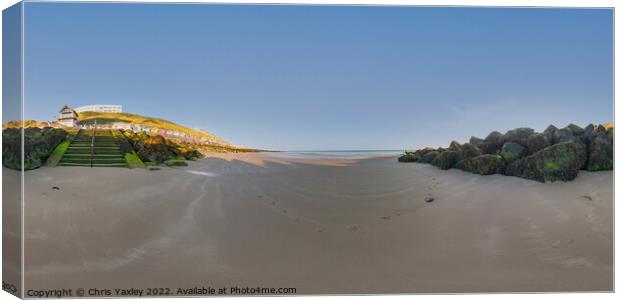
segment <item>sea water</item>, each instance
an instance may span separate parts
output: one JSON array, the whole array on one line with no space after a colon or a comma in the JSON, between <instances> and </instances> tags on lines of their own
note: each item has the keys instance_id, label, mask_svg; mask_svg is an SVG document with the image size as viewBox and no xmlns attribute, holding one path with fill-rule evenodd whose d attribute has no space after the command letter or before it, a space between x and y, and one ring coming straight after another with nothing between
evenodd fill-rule
<instances>
[{"instance_id":1,"label":"sea water","mask_svg":"<svg viewBox=\"0 0 620 300\"><path fill-rule=\"evenodd\" d=\"M297 158L313 158L336 159L367 159L377 155L396 155L403 154L405 150L300 150L296 151L267 152L266 155L282 157Z\"/></svg>"}]
</instances>

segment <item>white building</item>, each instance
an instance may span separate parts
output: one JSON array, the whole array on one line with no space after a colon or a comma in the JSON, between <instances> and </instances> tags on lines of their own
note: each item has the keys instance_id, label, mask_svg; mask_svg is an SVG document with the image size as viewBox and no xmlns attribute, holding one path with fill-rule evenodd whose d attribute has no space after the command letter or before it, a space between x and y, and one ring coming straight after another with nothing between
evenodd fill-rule
<instances>
[{"instance_id":1,"label":"white building","mask_svg":"<svg viewBox=\"0 0 620 300\"><path fill-rule=\"evenodd\" d=\"M61 109L59 113L58 123L64 126L69 127L76 127L78 118L78 115L76 111L69 106L65 104Z\"/></svg>"},{"instance_id":2,"label":"white building","mask_svg":"<svg viewBox=\"0 0 620 300\"><path fill-rule=\"evenodd\" d=\"M77 112L83 112L87 111L94 112L102 112L117 113L121 113L122 111L122 105L100 104L96 104L94 105L90 105L79 107L74 110Z\"/></svg>"}]
</instances>

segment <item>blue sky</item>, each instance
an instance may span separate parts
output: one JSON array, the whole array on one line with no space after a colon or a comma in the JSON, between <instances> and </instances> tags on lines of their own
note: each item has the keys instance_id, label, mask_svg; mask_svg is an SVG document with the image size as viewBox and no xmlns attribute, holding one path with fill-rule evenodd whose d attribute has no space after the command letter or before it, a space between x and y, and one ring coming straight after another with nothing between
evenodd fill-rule
<instances>
[{"instance_id":1,"label":"blue sky","mask_svg":"<svg viewBox=\"0 0 620 300\"><path fill-rule=\"evenodd\" d=\"M64 102L76 106L99 103L122 104L125 111L168 119L190 127L201 127L237 144L270 149L293 150L340 149L400 149L427 146L445 146L452 140L466 140L472 135L483 136L492 131L524 126L542 130L550 123L557 125L599 123L613 121L612 60L612 9L567 9L295 6L189 5L27 3L25 7L25 88L26 118L50 120Z\"/></svg>"}]
</instances>

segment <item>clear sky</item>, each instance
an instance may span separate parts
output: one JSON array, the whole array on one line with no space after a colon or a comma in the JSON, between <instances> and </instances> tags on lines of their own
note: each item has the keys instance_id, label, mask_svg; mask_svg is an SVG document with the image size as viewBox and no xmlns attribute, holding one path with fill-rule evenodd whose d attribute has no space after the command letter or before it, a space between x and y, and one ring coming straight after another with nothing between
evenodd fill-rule
<instances>
[{"instance_id":1,"label":"clear sky","mask_svg":"<svg viewBox=\"0 0 620 300\"><path fill-rule=\"evenodd\" d=\"M561 127L571 122L581 125L613 121L612 44L612 9L447 8L407 7L187 5L27 3L25 7L25 84L26 119L51 120L64 102L73 106L102 103L124 105L124 111L163 118L191 127L200 127L236 144L269 149L294 150L339 149L406 149L427 146L447 146L452 139L466 141L471 135L484 136L491 131L526 126L541 131L551 122Z\"/></svg>"}]
</instances>

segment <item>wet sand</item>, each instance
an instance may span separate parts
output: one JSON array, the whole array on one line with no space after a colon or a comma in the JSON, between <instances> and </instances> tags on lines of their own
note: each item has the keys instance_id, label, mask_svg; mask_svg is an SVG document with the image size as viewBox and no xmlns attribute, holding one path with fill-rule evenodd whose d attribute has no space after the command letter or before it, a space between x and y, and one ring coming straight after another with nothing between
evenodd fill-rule
<instances>
[{"instance_id":1,"label":"wet sand","mask_svg":"<svg viewBox=\"0 0 620 300\"><path fill-rule=\"evenodd\" d=\"M184 168L162 167L158 170L66 167L44 168L26 173L25 266L26 289L65 288L144 288L148 287L191 288L195 286L227 287L295 287L298 294L453 292L510 292L607 291L612 289L612 172L582 172L574 182L545 184L513 177L475 175L456 170L443 171L428 165L397 163L393 157L379 157L370 159L322 158L306 159L256 153L244 154L221 154L194 162ZM436 199L431 204L423 200L429 194Z\"/></svg>"}]
</instances>

